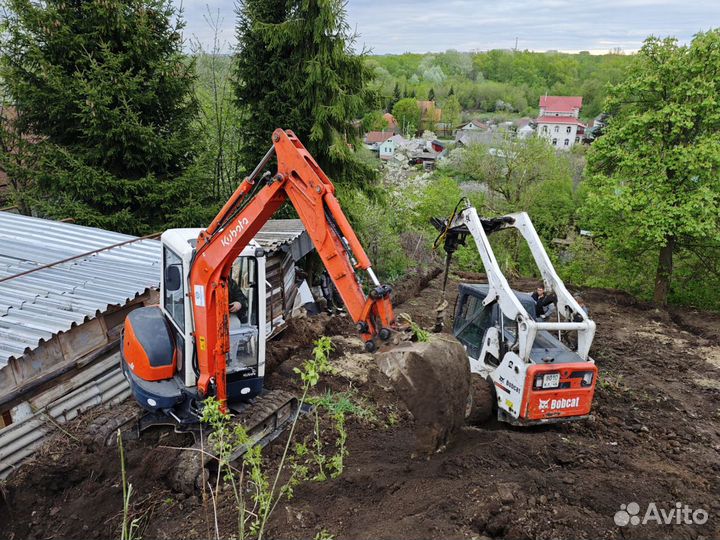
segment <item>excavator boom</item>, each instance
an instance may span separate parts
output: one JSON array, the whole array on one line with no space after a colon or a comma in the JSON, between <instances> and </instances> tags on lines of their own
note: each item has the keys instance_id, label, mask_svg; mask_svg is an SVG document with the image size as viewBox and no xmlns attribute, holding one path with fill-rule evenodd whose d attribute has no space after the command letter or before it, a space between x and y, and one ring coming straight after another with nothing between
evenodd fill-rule
<instances>
[{"instance_id":1,"label":"excavator boom","mask_svg":"<svg viewBox=\"0 0 720 540\"><path fill-rule=\"evenodd\" d=\"M194 261L190 274L190 286L199 374L198 388L202 396L210 394L213 386L217 398L223 403L226 398L226 360L229 349L228 314L228 278L233 262L261 228L288 199L292 203L359 331L368 351L375 351L377 338L388 339L396 323L390 299L391 288L380 284L372 270L371 263L338 203L333 184L292 131L277 129L272 136L273 146L250 176L243 181L207 229L199 235ZM366 270L374 287L366 297L355 270ZM257 178L275 154L278 172L272 176Z\"/></svg>"}]
</instances>

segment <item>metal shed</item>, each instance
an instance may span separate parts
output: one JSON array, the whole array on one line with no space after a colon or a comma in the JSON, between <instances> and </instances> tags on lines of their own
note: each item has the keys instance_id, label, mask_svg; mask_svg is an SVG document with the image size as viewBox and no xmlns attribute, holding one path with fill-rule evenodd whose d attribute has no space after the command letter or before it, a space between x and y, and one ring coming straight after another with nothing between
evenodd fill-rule
<instances>
[{"instance_id":1,"label":"metal shed","mask_svg":"<svg viewBox=\"0 0 720 540\"><path fill-rule=\"evenodd\" d=\"M266 250L266 279L269 285L267 304L267 316L270 323L271 336L282 329L292 309L297 293L297 285L295 281L295 264L313 249L313 245L300 219L270 220L254 238Z\"/></svg>"},{"instance_id":2,"label":"metal shed","mask_svg":"<svg viewBox=\"0 0 720 540\"><path fill-rule=\"evenodd\" d=\"M157 241L71 224L0 212L0 407L11 402L32 387L72 369L76 361L116 343L119 335L119 328L128 310L154 300L154 290L159 283L160 246Z\"/></svg>"},{"instance_id":3,"label":"metal shed","mask_svg":"<svg viewBox=\"0 0 720 540\"><path fill-rule=\"evenodd\" d=\"M44 381L66 372L78 359L116 344L122 322L129 311L144 304L157 302L156 291L159 285L161 251L159 242L95 228L25 216L0 211L0 410L40 378ZM270 220L254 239L266 250L269 285L268 313L274 326L282 325L295 298L294 263L312 250L312 244L300 220Z\"/></svg>"}]
</instances>

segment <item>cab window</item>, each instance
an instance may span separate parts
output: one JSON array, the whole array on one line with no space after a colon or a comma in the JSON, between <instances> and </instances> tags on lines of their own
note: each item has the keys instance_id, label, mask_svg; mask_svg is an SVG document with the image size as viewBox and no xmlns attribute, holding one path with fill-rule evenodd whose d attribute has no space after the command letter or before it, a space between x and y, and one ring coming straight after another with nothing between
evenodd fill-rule
<instances>
[{"instance_id":1,"label":"cab window","mask_svg":"<svg viewBox=\"0 0 720 540\"><path fill-rule=\"evenodd\" d=\"M460 316L456 324L457 332L456 337L464 344L468 347L468 351L472 357L477 357L482 347L482 342L486 331L493 323L493 313L494 303L487 306L483 306L482 299L468 294L461 308Z\"/></svg>"},{"instance_id":2,"label":"cab window","mask_svg":"<svg viewBox=\"0 0 720 540\"><path fill-rule=\"evenodd\" d=\"M185 288L183 267L181 258L166 247L163 251L164 271L164 287L163 306L166 311L180 330L184 332L184 308Z\"/></svg>"}]
</instances>

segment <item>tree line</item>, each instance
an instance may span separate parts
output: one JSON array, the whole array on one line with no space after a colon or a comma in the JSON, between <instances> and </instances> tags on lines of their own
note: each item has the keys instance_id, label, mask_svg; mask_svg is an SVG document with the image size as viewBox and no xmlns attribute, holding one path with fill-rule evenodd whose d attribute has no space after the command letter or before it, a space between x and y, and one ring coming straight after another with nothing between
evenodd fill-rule
<instances>
[{"instance_id":1,"label":"tree line","mask_svg":"<svg viewBox=\"0 0 720 540\"><path fill-rule=\"evenodd\" d=\"M374 104L375 96L368 85L371 75L362 55L354 55L343 3L335 0L244 0L238 8L237 46L226 82L230 89L222 99L215 93L211 107L198 94L197 57L184 54L183 18L171 2L164 0L48 0L40 4L26 0L8 0L0 29L0 75L4 111L2 126L0 164L11 180L11 200L25 212L56 218L74 217L80 223L137 234L154 232L170 226L197 226L207 223L245 173L252 169L271 145L270 135L277 126L294 129L324 169L338 181L356 185L372 183L376 173L351 151L358 137L351 123ZM242 131L235 131L226 123L229 114ZM228 142L234 143L232 159L226 153ZM220 89L216 80L210 92Z\"/></svg>"},{"instance_id":2,"label":"tree line","mask_svg":"<svg viewBox=\"0 0 720 540\"><path fill-rule=\"evenodd\" d=\"M529 51L497 50L475 53L466 53L450 50L442 53L371 56L368 61L374 75L373 83L382 96L389 111L401 98L436 99L440 104L454 94L463 110L479 112L503 112L535 116L541 95L583 95L583 118L590 119L601 113L609 85L620 82L632 60L632 55L625 55L618 51L603 55L592 55L588 53L570 54L555 52L538 53Z\"/></svg>"}]
</instances>

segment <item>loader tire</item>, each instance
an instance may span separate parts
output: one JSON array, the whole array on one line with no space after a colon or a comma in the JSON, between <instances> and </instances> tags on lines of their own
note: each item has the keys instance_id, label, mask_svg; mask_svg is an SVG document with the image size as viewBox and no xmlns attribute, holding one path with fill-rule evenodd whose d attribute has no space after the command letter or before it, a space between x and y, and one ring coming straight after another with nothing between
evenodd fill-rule
<instances>
[{"instance_id":1,"label":"loader tire","mask_svg":"<svg viewBox=\"0 0 720 540\"><path fill-rule=\"evenodd\" d=\"M495 396L494 389L490 381L485 379L476 373L472 373L470 389L466 411L466 423L470 425L478 425L482 424L490 419L494 411L495 403Z\"/></svg>"}]
</instances>

